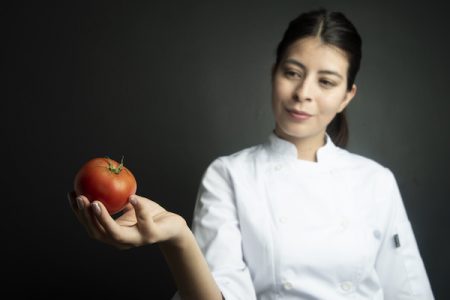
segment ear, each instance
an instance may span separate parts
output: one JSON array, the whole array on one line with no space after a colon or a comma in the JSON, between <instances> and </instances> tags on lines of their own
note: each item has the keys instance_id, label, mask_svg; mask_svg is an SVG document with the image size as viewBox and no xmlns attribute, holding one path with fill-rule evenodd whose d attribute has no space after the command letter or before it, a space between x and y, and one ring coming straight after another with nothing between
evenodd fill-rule
<instances>
[{"instance_id":1,"label":"ear","mask_svg":"<svg viewBox=\"0 0 450 300\"><path fill-rule=\"evenodd\" d=\"M355 95L357 90L357 87L354 83L350 91L347 91L344 98L339 107L338 112L339 113L343 111L348 105L352 99L353 99Z\"/></svg>"}]
</instances>

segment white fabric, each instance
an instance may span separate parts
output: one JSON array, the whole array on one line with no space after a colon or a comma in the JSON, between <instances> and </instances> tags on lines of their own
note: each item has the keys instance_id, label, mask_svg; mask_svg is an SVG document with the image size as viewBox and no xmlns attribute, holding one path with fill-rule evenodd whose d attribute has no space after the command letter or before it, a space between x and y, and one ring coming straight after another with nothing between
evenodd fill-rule
<instances>
[{"instance_id":1,"label":"white fabric","mask_svg":"<svg viewBox=\"0 0 450 300\"><path fill-rule=\"evenodd\" d=\"M267 143L246 149L232 155L221 157L212 162L203 176L195 208L192 229L209 265L214 277L226 300L320 299L423 300L434 299L424 265L394 177L390 170L369 159L349 152L334 145L328 135L325 145L319 149L317 154L318 162L298 160L295 146L272 133ZM398 235L399 243L395 243L394 235ZM179 299L177 293L173 299Z\"/></svg>"}]
</instances>

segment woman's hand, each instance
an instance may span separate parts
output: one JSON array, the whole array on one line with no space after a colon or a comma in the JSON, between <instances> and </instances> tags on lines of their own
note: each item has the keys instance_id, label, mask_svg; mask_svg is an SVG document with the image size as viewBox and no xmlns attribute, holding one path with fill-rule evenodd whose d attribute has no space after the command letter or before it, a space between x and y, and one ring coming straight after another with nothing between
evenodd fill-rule
<instances>
[{"instance_id":1,"label":"woman's hand","mask_svg":"<svg viewBox=\"0 0 450 300\"><path fill-rule=\"evenodd\" d=\"M146 198L135 195L130 196L129 202L123 211L120 217L114 220L100 201L93 201L92 203L84 196L76 196L75 192L70 192L68 195L71 207L80 222L86 229L90 237L97 240L111 245L121 249L126 249L149 244L165 242L176 245L187 227L186 221L180 216L166 210L158 204Z\"/></svg>"},{"instance_id":2,"label":"woman's hand","mask_svg":"<svg viewBox=\"0 0 450 300\"><path fill-rule=\"evenodd\" d=\"M180 294L183 299L223 299L221 292L214 279L193 234L182 217L176 214L169 212L153 201L136 195L131 196L127 205L120 217L113 219L101 202L97 201L90 203L86 197L82 196L76 197L76 193L72 192L68 194L71 206L78 219L84 226L91 237L95 239L114 246L120 249L126 249L147 244L158 243L170 268Z\"/></svg>"}]
</instances>

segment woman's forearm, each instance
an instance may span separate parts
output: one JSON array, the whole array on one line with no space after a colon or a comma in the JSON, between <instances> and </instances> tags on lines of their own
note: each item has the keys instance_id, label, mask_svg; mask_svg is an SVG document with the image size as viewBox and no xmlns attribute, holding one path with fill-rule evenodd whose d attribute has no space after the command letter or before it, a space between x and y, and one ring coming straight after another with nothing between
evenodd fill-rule
<instances>
[{"instance_id":1,"label":"woman's forearm","mask_svg":"<svg viewBox=\"0 0 450 300\"><path fill-rule=\"evenodd\" d=\"M206 261L201 251L191 230L186 226L179 238L175 241L171 241L160 243L160 248L168 264L173 276L179 292L180 296L183 300L223 300L221 292L214 279L210 271Z\"/></svg>"}]
</instances>

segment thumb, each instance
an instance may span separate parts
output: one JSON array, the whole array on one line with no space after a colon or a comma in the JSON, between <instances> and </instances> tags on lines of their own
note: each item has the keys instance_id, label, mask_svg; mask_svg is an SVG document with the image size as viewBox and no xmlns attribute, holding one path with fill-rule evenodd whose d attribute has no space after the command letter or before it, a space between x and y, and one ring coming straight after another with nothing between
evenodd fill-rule
<instances>
[{"instance_id":1,"label":"thumb","mask_svg":"<svg viewBox=\"0 0 450 300\"><path fill-rule=\"evenodd\" d=\"M152 221L152 217L151 219L150 214L145 208L146 206L144 202L146 199L137 195L131 195L129 199L129 203L134 207L136 216L138 223L140 222L147 221Z\"/></svg>"}]
</instances>

